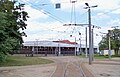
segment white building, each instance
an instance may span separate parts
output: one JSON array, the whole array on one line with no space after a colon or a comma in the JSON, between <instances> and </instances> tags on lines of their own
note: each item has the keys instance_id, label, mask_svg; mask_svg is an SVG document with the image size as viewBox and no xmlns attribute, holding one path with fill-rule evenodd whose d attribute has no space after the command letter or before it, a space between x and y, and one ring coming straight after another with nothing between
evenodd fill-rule
<instances>
[{"instance_id":1,"label":"white building","mask_svg":"<svg viewBox=\"0 0 120 77\"><path fill-rule=\"evenodd\" d=\"M74 55L81 54L85 54L85 47L86 49L85 45L81 44L81 45L74 42L71 42L67 40L63 40L61 41L30 41L24 42L22 47L19 53L20 54L42 54L49 55L47 54L60 55ZM94 47L94 52L97 52L97 47ZM89 53L88 50L89 52L89 47L87 47L87 53Z\"/></svg>"}]
</instances>

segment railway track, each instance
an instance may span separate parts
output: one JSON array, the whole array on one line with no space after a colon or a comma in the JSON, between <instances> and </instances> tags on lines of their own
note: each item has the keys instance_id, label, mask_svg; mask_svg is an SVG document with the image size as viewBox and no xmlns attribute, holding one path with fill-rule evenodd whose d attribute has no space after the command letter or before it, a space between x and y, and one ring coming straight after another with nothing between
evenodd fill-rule
<instances>
[{"instance_id":1,"label":"railway track","mask_svg":"<svg viewBox=\"0 0 120 77\"><path fill-rule=\"evenodd\" d=\"M60 62L57 62L57 66L55 71L54 72L50 77L90 77L92 76L87 76L84 71L82 67L82 61L74 61L62 62L58 61Z\"/></svg>"},{"instance_id":2,"label":"railway track","mask_svg":"<svg viewBox=\"0 0 120 77\"><path fill-rule=\"evenodd\" d=\"M77 62L73 62L68 64L67 63L65 70L64 69L64 73L63 77L86 77L86 76L81 66L82 61L81 63Z\"/></svg>"}]
</instances>

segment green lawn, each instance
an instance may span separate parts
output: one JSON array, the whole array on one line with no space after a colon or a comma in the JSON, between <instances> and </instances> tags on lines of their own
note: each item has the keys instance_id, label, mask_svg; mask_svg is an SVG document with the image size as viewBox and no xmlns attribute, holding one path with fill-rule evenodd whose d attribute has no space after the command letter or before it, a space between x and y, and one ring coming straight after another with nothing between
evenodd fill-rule
<instances>
[{"instance_id":1,"label":"green lawn","mask_svg":"<svg viewBox=\"0 0 120 77\"><path fill-rule=\"evenodd\" d=\"M11 56L7 57L7 58L6 62L0 63L0 67L5 66L19 66L32 65L44 64L53 63L53 61L45 59L38 57L32 57L18 56Z\"/></svg>"},{"instance_id":2,"label":"green lawn","mask_svg":"<svg viewBox=\"0 0 120 77\"><path fill-rule=\"evenodd\" d=\"M103 59L108 58L108 57L101 55L94 55L94 58L97 59ZM84 55L80 55L81 58L86 58L86 56ZM88 56L89 58L89 55Z\"/></svg>"},{"instance_id":3,"label":"green lawn","mask_svg":"<svg viewBox=\"0 0 120 77\"><path fill-rule=\"evenodd\" d=\"M105 55L101 55L95 54L94 57L96 59L106 59L110 57L107 55L103 56ZM120 58L120 56L111 56L111 58ZM80 55L81 58L86 58L85 55Z\"/></svg>"}]
</instances>

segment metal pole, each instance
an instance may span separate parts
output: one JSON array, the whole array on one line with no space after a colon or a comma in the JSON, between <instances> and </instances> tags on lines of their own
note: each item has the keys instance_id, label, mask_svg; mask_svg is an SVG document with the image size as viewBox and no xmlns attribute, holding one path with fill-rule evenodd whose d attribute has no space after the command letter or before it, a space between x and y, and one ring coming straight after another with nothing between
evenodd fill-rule
<instances>
[{"instance_id":1,"label":"metal pole","mask_svg":"<svg viewBox=\"0 0 120 77\"><path fill-rule=\"evenodd\" d=\"M82 55L81 46L81 36L80 39L80 52Z\"/></svg>"},{"instance_id":2,"label":"metal pole","mask_svg":"<svg viewBox=\"0 0 120 77\"><path fill-rule=\"evenodd\" d=\"M86 29L86 49L85 47L86 54L86 58L87 56L87 26Z\"/></svg>"},{"instance_id":3,"label":"metal pole","mask_svg":"<svg viewBox=\"0 0 120 77\"><path fill-rule=\"evenodd\" d=\"M89 6L88 11L88 15L89 19L88 17L89 23L89 63L91 66L92 62L92 45L91 32L91 11Z\"/></svg>"},{"instance_id":4,"label":"metal pole","mask_svg":"<svg viewBox=\"0 0 120 77\"><path fill-rule=\"evenodd\" d=\"M92 30L92 34L91 32L92 36L92 62L94 59L94 46L93 37L94 39L93 28Z\"/></svg>"},{"instance_id":5,"label":"metal pole","mask_svg":"<svg viewBox=\"0 0 120 77\"><path fill-rule=\"evenodd\" d=\"M76 36L75 38L75 57L76 55Z\"/></svg>"},{"instance_id":6,"label":"metal pole","mask_svg":"<svg viewBox=\"0 0 120 77\"><path fill-rule=\"evenodd\" d=\"M110 30L109 32L109 59L111 59L111 47L110 36Z\"/></svg>"},{"instance_id":7,"label":"metal pole","mask_svg":"<svg viewBox=\"0 0 120 77\"><path fill-rule=\"evenodd\" d=\"M89 63L91 66L92 62L92 39L91 36L92 38L91 33L91 12L90 8L98 7L96 6L98 5L92 6L90 7L88 3L85 3L86 6L88 6L84 9L88 9L88 15L89 27Z\"/></svg>"},{"instance_id":8,"label":"metal pole","mask_svg":"<svg viewBox=\"0 0 120 77\"><path fill-rule=\"evenodd\" d=\"M81 48L81 33L79 31L80 39L79 37L80 43L80 47L79 54L81 54L82 53Z\"/></svg>"},{"instance_id":9,"label":"metal pole","mask_svg":"<svg viewBox=\"0 0 120 77\"><path fill-rule=\"evenodd\" d=\"M60 38L58 44L59 47L58 52L60 57L61 53L60 44Z\"/></svg>"}]
</instances>

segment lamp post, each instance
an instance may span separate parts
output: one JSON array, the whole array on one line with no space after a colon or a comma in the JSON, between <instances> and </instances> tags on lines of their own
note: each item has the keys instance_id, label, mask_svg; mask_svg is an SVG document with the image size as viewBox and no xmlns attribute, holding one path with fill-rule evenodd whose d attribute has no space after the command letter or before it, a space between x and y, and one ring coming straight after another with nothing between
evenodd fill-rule
<instances>
[{"instance_id":1,"label":"lamp post","mask_svg":"<svg viewBox=\"0 0 120 77\"><path fill-rule=\"evenodd\" d=\"M90 37L92 37L91 33L92 35L91 30L91 8L93 8L97 7L97 5L95 6L89 6L89 4L87 3L84 4L88 7L85 7L85 9L88 9L88 15L89 27L89 63L91 66L92 62L92 51L93 53L92 48L92 38Z\"/></svg>"}]
</instances>

